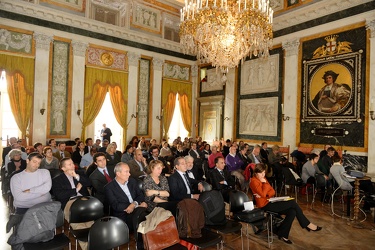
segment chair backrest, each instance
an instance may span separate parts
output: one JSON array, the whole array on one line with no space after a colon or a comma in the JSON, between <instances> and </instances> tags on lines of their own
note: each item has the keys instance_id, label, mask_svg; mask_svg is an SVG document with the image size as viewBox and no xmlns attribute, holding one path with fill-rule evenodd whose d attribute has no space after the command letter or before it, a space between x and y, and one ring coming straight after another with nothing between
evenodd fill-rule
<instances>
[{"instance_id":1,"label":"chair backrest","mask_svg":"<svg viewBox=\"0 0 375 250\"><path fill-rule=\"evenodd\" d=\"M79 197L72 203L69 214L69 222L72 223L79 223L91 221L96 220L104 216L103 209L103 205L97 198L90 196L81 196L83 197Z\"/></svg>"},{"instance_id":2,"label":"chair backrest","mask_svg":"<svg viewBox=\"0 0 375 250\"><path fill-rule=\"evenodd\" d=\"M88 250L98 250L111 249L120 246L129 242L129 229L126 223L120 219L116 217L108 216L97 220L90 229L88 237Z\"/></svg>"},{"instance_id":3,"label":"chair backrest","mask_svg":"<svg viewBox=\"0 0 375 250\"><path fill-rule=\"evenodd\" d=\"M230 195L230 212L238 212L244 210L244 202L248 202L249 201L249 197L244 192L235 190L236 191L231 191L229 197Z\"/></svg>"},{"instance_id":4,"label":"chair backrest","mask_svg":"<svg viewBox=\"0 0 375 250\"><path fill-rule=\"evenodd\" d=\"M223 225L226 223L225 210L225 205L223 197L220 191L214 190L210 190L212 191L206 191L201 194L198 200L199 202L202 206L204 210L205 214L205 224L208 225Z\"/></svg>"}]
</instances>

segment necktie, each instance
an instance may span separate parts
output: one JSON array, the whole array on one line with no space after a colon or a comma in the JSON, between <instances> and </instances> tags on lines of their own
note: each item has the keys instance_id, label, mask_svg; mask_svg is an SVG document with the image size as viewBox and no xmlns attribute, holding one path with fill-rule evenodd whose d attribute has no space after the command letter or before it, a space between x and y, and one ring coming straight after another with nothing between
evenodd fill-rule
<instances>
[{"instance_id":1,"label":"necktie","mask_svg":"<svg viewBox=\"0 0 375 250\"><path fill-rule=\"evenodd\" d=\"M61 152L61 158L64 158L64 152Z\"/></svg>"},{"instance_id":2,"label":"necktie","mask_svg":"<svg viewBox=\"0 0 375 250\"><path fill-rule=\"evenodd\" d=\"M189 180L186 173L183 174L183 175L190 190L191 192L191 188Z\"/></svg>"},{"instance_id":3,"label":"necktie","mask_svg":"<svg viewBox=\"0 0 375 250\"><path fill-rule=\"evenodd\" d=\"M107 182L111 182L112 181L111 177L107 174L106 170L103 170L104 175L107 181Z\"/></svg>"},{"instance_id":4,"label":"necktie","mask_svg":"<svg viewBox=\"0 0 375 250\"><path fill-rule=\"evenodd\" d=\"M225 177L223 171L219 171L222 177L225 179Z\"/></svg>"}]
</instances>

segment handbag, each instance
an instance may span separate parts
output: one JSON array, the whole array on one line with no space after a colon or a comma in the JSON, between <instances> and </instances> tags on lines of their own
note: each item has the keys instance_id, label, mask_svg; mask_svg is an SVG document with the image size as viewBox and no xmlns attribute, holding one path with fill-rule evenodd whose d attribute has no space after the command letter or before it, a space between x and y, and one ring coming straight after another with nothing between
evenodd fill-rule
<instances>
[{"instance_id":1,"label":"handbag","mask_svg":"<svg viewBox=\"0 0 375 250\"><path fill-rule=\"evenodd\" d=\"M145 249L150 250L160 250L171 246L176 244L180 242L176 225L175 218L172 216L166 220L159 223L155 229L145 234L142 234Z\"/></svg>"}]
</instances>

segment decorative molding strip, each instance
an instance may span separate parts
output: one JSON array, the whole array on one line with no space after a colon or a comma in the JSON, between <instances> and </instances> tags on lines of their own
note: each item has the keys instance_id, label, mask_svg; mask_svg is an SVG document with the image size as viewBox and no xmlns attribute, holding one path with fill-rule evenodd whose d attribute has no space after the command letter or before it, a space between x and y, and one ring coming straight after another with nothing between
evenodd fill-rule
<instances>
[{"instance_id":1,"label":"decorative molding strip","mask_svg":"<svg viewBox=\"0 0 375 250\"><path fill-rule=\"evenodd\" d=\"M87 48L88 47L88 43L85 43L77 41L72 41L73 52L74 56L80 56L85 57Z\"/></svg>"},{"instance_id":2,"label":"decorative molding strip","mask_svg":"<svg viewBox=\"0 0 375 250\"><path fill-rule=\"evenodd\" d=\"M300 43L298 39L295 40L289 41L287 41L282 43L282 47L285 51L286 52L286 56L298 55L298 52Z\"/></svg>"},{"instance_id":3,"label":"decorative molding strip","mask_svg":"<svg viewBox=\"0 0 375 250\"><path fill-rule=\"evenodd\" d=\"M174 53L181 53L180 44L176 42L171 41L132 30L117 26L107 24L103 22L72 14L55 10L41 5L38 5L21 1L3 0L0 3L0 10L23 15L39 19L38 22L33 22L33 24L43 26L39 24L44 20L49 22L48 27L65 31L61 26L65 25L97 33L103 35L107 35L113 38L118 38L127 40L132 42L126 45L140 48L131 41L142 44L148 47L154 47L159 49L164 49ZM78 35L90 36L90 34L81 34L77 32ZM67 32L76 33L68 29ZM0 16L7 18L4 14ZM53 25L53 23L58 24L58 26ZM188 59L192 59L194 57L189 57Z\"/></svg>"},{"instance_id":4,"label":"decorative molding strip","mask_svg":"<svg viewBox=\"0 0 375 250\"><path fill-rule=\"evenodd\" d=\"M36 32L35 31L34 36L36 47L37 48L46 50L50 50L50 45L53 40L53 36L50 36L42 33Z\"/></svg>"},{"instance_id":5,"label":"decorative molding strip","mask_svg":"<svg viewBox=\"0 0 375 250\"><path fill-rule=\"evenodd\" d=\"M198 67L199 69L198 65L192 65L191 68L191 76L193 77L197 77L198 75Z\"/></svg>"},{"instance_id":6,"label":"decorative molding strip","mask_svg":"<svg viewBox=\"0 0 375 250\"><path fill-rule=\"evenodd\" d=\"M274 17L274 21L273 30L276 31L315 19L351 8L371 1L373 0L330 0L328 5L326 1L319 1L311 5L307 5L302 8L297 9L292 12L286 12L278 16ZM339 15L336 19L340 19Z\"/></svg>"},{"instance_id":7,"label":"decorative molding strip","mask_svg":"<svg viewBox=\"0 0 375 250\"><path fill-rule=\"evenodd\" d=\"M129 52L127 53L128 61L129 66L134 66L138 67L139 65L139 59L141 58L141 54L139 53L133 52Z\"/></svg>"},{"instance_id":8,"label":"decorative molding strip","mask_svg":"<svg viewBox=\"0 0 375 250\"><path fill-rule=\"evenodd\" d=\"M375 38L375 19L371 20L366 20L366 29L369 29L370 31L370 36L371 38Z\"/></svg>"},{"instance_id":9,"label":"decorative molding strip","mask_svg":"<svg viewBox=\"0 0 375 250\"><path fill-rule=\"evenodd\" d=\"M153 69L158 71L162 71L163 66L164 62L164 60L159 58L153 58L152 62L153 64Z\"/></svg>"}]
</instances>

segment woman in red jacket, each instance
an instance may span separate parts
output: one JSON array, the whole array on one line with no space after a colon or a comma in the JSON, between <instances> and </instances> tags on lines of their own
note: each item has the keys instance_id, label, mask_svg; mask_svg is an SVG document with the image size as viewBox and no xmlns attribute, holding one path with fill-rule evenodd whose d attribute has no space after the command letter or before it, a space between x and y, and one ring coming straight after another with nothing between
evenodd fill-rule
<instances>
[{"instance_id":1,"label":"woman in red jacket","mask_svg":"<svg viewBox=\"0 0 375 250\"><path fill-rule=\"evenodd\" d=\"M266 211L270 211L278 213L286 216L280 226L275 230L281 240L282 240L286 243L291 244L293 243L288 239L290 231L294 218L296 217L302 228L306 228L308 232L309 231L319 231L323 228L312 223L306 218L298 204L294 200L283 201L271 203L268 199L275 195L275 191L269 183L265 177L265 173L266 167L264 164L256 164L254 171L254 178L253 176L250 183L250 187L254 195L257 207L261 208Z\"/></svg>"}]
</instances>

